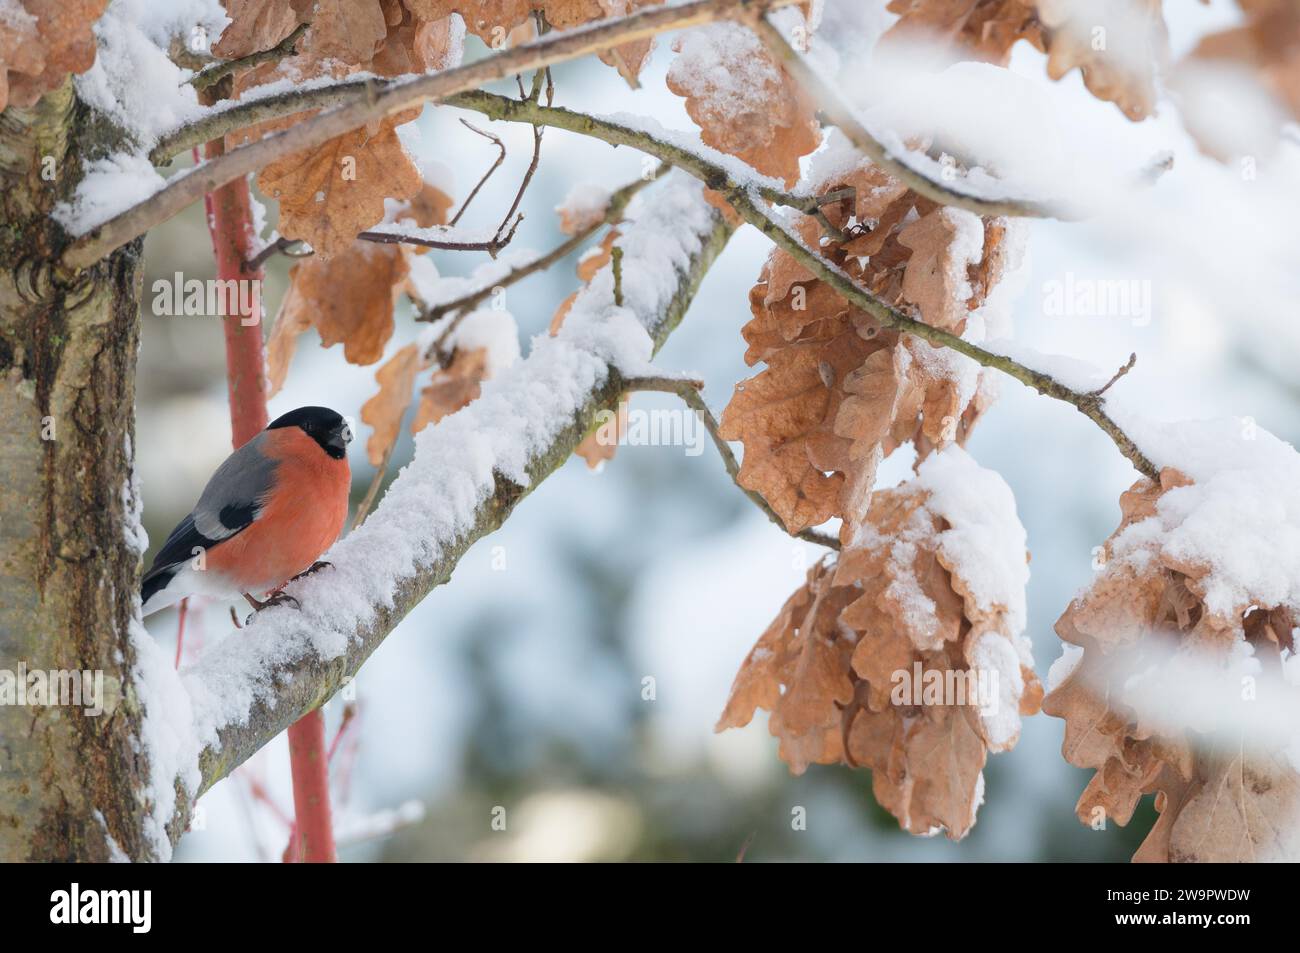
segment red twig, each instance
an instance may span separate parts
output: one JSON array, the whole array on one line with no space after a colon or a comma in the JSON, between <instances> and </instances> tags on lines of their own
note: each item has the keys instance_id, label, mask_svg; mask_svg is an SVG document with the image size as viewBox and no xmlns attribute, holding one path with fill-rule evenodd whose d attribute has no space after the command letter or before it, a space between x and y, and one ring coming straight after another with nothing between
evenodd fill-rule
<instances>
[{"instance_id":1,"label":"red twig","mask_svg":"<svg viewBox=\"0 0 1300 953\"><path fill-rule=\"evenodd\" d=\"M288 728L297 827L303 834L290 843L301 843L295 855L308 862L333 862L337 860L332 828L322 712L316 709ZM265 387L260 293L236 296L239 302L251 302L247 312L223 317L227 359L227 372L233 443L237 449L266 427L268 420ZM249 268L247 264L257 251L250 192L246 178L238 178L204 197L219 280L257 281L259 290L263 274L260 267ZM210 161L223 153L223 141L215 140L205 145L205 155Z\"/></svg>"},{"instance_id":2,"label":"red twig","mask_svg":"<svg viewBox=\"0 0 1300 953\"><path fill-rule=\"evenodd\" d=\"M287 828L293 828L293 822L270 795L258 778L249 771L245 771L240 774L247 781L250 793L255 800L267 806L275 817Z\"/></svg>"}]
</instances>

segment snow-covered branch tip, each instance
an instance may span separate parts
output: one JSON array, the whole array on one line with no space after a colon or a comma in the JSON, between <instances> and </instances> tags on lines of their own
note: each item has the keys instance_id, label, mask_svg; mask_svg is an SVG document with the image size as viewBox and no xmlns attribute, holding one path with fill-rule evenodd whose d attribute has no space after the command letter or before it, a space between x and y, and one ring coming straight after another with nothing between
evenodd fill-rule
<instances>
[{"instance_id":1,"label":"snow-covered branch tip","mask_svg":"<svg viewBox=\"0 0 1300 953\"><path fill-rule=\"evenodd\" d=\"M500 526L523 498L566 461L596 422L599 410L615 408L628 380L650 370L649 358L681 321L704 275L724 246L732 230L689 177L673 173L660 182L655 200L639 207L618 240L625 253L624 307L614 305L611 269L606 265L578 295L558 336L538 338L528 358L487 383L480 398L418 436L415 460L400 473L366 521L327 554L333 567L289 586L303 609L277 608L260 613L239 633L212 646L180 675L192 710L193 752L174 765L159 765L155 787L177 777L191 780L167 826L173 841L184 831L194 800L306 712L321 706L354 674L403 617L435 587L447 581L468 547Z\"/></svg>"},{"instance_id":2,"label":"snow-covered branch tip","mask_svg":"<svg viewBox=\"0 0 1300 953\"><path fill-rule=\"evenodd\" d=\"M927 324L882 301L857 283L839 267L811 250L777 218L765 202L774 192L736 174L736 164L704 146L691 147L616 121L558 107L549 107L478 91L455 95L447 101L452 104L477 111L496 119L554 126L616 144L631 146L694 175L722 197L745 221L757 228L845 299L870 314L881 326L913 334L931 344L952 349L983 366L999 370L1045 395L1072 405L1092 421L1113 441L1123 456L1143 475L1158 480L1159 470L1105 411L1103 392L1075 390L1045 372L1028 367L1009 356L992 352L943 329ZM790 201L811 202L810 197L796 197Z\"/></svg>"},{"instance_id":3,"label":"snow-covered branch tip","mask_svg":"<svg viewBox=\"0 0 1300 953\"><path fill-rule=\"evenodd\" d=\"M791 5L799 0L688 0L682 3L644 9L626 16L600 21L560 32L552 31L534 41L487 56L472 63L433 74L381 83L371 80L350 83L326 97L339 104L272 135L234 149L194 169L175 176L159 191L79 237L63 253L59 264L71 272L87 268L121 246L171 218L208 193L241 176L256 172L279 158L310 149L382 117L523 72L535 70L669 31ZM212 114L217 121L203 126L200 131L204 143L226 132L219 121L238 107ZM175 136L167 138L173 148L178 140Z\"/></svg>"}]
</instances>

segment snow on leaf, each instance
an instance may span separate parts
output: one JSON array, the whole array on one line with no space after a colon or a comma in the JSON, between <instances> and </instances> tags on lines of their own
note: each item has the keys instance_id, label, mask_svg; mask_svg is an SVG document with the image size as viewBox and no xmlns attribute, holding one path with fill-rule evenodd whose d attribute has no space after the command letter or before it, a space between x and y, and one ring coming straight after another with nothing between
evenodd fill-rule
<instances>
[{"instance_id":1,"label":"snow on leaf","mask_svg":"<svg viewBox=\"0 0 1300 953\"><path fill-rule=\"evenodd\" d=\"M746 443L740 475L742 485L761 494L794 533L837 515L844 519L843 539L849 540L869 501L879 462L904 442L914 442L921 457L935 447L963 441L989 400L981 369L963 357L881 328L867 313L852 306L780 248L771 254L750 296L752 320L741 330L748 344L746 363L766 362L767 369L739 385L722 418L723 437ZM836 165L813 185L821 193L852 188L854 197L824 207L827 219L844 233L844 241L823 241L819 224L804 216L793 227L794 234L889 304L912 309L927 323L980 340L985 330L983 307L1005 273L1016 264L1002 219L982 220L962 210L939 207L915 194L869 163L856 158L848 167Z\"/></svg>"},{"instance_id":2,"label":"snow on leaf","mask_svg":"<svg viewBox=\"0 0 1300 953\"><path fill-rule=\"evenodd\" d=\"M611 193L609 189L590 183L580 183L572 188L561 203L555 209L560 219L560 230L567 235L573 235L597 224L604 218L609 204Z\"/></svg>"},{"instance_id":3,"label":"snow on leaf","mask_svg":"<svg viewBox=\"0 0 1300 953\"><path fill-rule=\"evenodd\" d=\"M1166 64L1168 53L1168 37L1159 0L1035 0L1039 19L1047 30L1048 75L1057 80L1078 66L1086 87L1096 98L1115 103L1130 120L1138 121L1152 115L1157 97L1156 78Z\"/></svg>"},{"instance_id":4,"label":"snow on leaf","mask_svg":"<svg viewBox=\"0 0 1300 953\"><path fill-rule=\"evenodd\" d=\"M814 151L822 141L815 108L786 72L772 60L758 37L746 27L730 22L709 24L688 31L673 44L678 53L666 77L669 90L685 99L688 113L701 130L701 138L708 145L740 158L759 172L779 178L791 185L800 178L799 158Z\"/></svg>"},{"instance_id":5,"label":"snow on leaf","mask_svg":"<svg viewBox=\"0 0 1300 953\"><path fill-rule=\"evenodd\" d=\"M1044 700L1043 710L1066 721L1065 758L1095 773L1075 808L1082 822L1092 824L1100 815L1125 825L1142 795L1155 792L1161 816L1134 860L1229 860L1296 859L1300 846L1292 832L1299 807L1293 712L1300 700L1285 668L1295 652L1294 633L1300 598L1293 555L1300 533L1292 514L1300 472L1300 455L1267 433L1244 445L1235 427L1201 422L1158 428L1143 434L1144 443L1167 463L1158 482L1142 479L1121 497L1122 523L1102 549L1102 569L1092 584L1071 602L1055 626L1062 640L1083 650L1077 663Z\"/></svg>"},{"instance_id":6,"label":"snow on leaf","mask_svg":"<svg viewBox=\"0 0 1300 953\"><path fill-rule=\"evenodd\" d=\"M882 49L895 44L941 43L962 59L972 59L1005 66L1009 60L1011 47L1019 39L1026 39L1042 50L1041 28L1032 0L891 0L887 8L900 17L883 35L880 42Z\"/></svg>"},{"instance_id":7,"label":"snow on leaf","mask_svg":"<svg viewBox=\"0 0 1300 953\"><path fill-rule=\"evenodd\" d=\"M1180 98L1180 117L1204 152L1224 161L1238 155L1267 155L1275 145L1288 112L1292 119L1300 117L1300 45L1295 41L1300 32L1300 7L1283 0L1258 0L1241 4L1244 20L1240 25L1203 36L1192 51L1173 69L1169 85ZM1232 115L1225 117L1222 103L1233 103Z\"/></svg>"},{"instance_id":8,"label":"snow on leaf","mask_svg":"<svg viewBox=\"0 0 1300 953\"><path fill-rule=\"evenodd\" d=\"M322 258L347 251L358 234L383 219L385 198L407 199L416 195L424 185L419 171L397 136L396 126L419 115L414 110L381 119L377 129L361 128L332 139L316 149L292 154L267 165L256 177L260 190L280 201L280 232L286 237L308 241Z\"/></svg>"},{"instance_id":9,"label":"snow on leaf","mask_svg":"<svg viewBox=\"0 0 1300 953\"><path fill-rule=\"evenodd\" d=\"M1040 692L1024 635L1025 539L1009 489L999 476L981 468L959 447L951 447L926 459L912 482L876 494L859 535L832 564L818 564L759 640L738 673L716 730L747 725L758 707L770 711L769 730L781 740L780 755L797 774L811 763L838 763L871 768L876 799L911 833L926 834L941 828L957 840L969 830L982 795L981 773L988 752L1008 750L1017 741L1021 716L1037 711ZM919 671L930 673L908 694L898 695L898 686ZM936 677L962 694L921 690Z\"/></svg>"}]
</instances>

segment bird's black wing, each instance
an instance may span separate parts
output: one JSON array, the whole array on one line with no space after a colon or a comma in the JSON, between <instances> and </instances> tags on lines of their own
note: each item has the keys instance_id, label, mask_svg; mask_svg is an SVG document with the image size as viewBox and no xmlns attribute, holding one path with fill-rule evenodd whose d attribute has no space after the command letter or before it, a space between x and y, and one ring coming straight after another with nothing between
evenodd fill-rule
<instances>
[{"instance_id":1,"label":"bird's black wing","mask_svg":"<svg viewBox=\"0 0 1300 953\"><path fill-rule=\"evenodd\" d=\"M180 565L197 556L196 550L205 551L244 530L259 517L266 496L273 485L275 461L262 452L263 434L259 435L229 456L210 479L193 511L174 528L155 557L152 565L142 583L144 601L168 583Z\"/></svg>"}]
</instances>

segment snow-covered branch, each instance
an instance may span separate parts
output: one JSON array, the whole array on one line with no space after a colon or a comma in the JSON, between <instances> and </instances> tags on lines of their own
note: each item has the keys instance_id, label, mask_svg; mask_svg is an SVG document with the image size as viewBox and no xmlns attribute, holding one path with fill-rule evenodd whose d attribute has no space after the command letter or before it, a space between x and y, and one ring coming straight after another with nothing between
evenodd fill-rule
<instances>
[{"instance_id":1,"label":"snow-covered branch","mask_svg":"<svg viewBox=\"0 0 1300 953\"><path fill-rule=\"evenodd\" d=\"M996 195L981 195L954 187L927 174L889 148L866 127L843 97L761 12L745 17L745 22L755 30L771 53L809 94L830 123L839 128L852 143L875 163L918 193L942 204L965 209L981 216L1046 217L1068 219L1080 217L1064 200L1045 201Z\"/></svg>"},{"instance_id":2,"label":"snow-covered branch","mask_svg":"<svg viewBox=\"0 0 1300 953\"><path fill-rule=\"evenodd\" d=\"M192 170L174 176L164 188L81 236L71 244L60 260L65 269L83 269L232 180L259 170L283 156L311 149L374 120L490 82L674 30L792 4L797 0L687 0L563 31L548 33L533 42L502 51L463 66L428 75L385 82L369 80L353 85L348 96L337 101L341 104L273 135L232 150ZM203 130L204 142L221 134L216 128Z\"/></svg>"},{"instance_id":3,"label":"snow-covered branch","mask_svg":"<svg viewBox=\"0 0 1300 953\"><path fill-rule=\"evenodd\" d=\"M764 200L773 197L773 181L762 179L740 161L649 122L624 116L610 119L476 91L450 97L449 104L478 111L492 118L558 127L616 144L631 146L691 173L724 198L745 221L756 227L844 298L870 314L881 326L916 335L933 345L953 349L983 366L994 368L1049 397L1071 404L1099 427L1138 471L1149 478L1158 479L1158 469L1105 410L1102 391L1078 391L1047 373L1031 368L1004 354L995 353L946 330L925 323L882 301L858 284L838 266L808 248L772 210Z\"/></svg>"},{"instance_id":4,"label":"snow-covered branch","mask_svg":"<svg viewBox=\"0 0 1300 953\"><path fill-rule=\"evenodd\" d=\"M481 398L417 436L415 456L362 527L326 554L333 567L289 587L303 608L273 608L210 649L177 677L165 658L141 666L147 737L169 739L150 746L155 818L175 841L184 830L194 800L300 716L327 701L359 668L403 617L436 586L447 581L462 555L478 540L500 526L520 500L566 460L593 424L598 410L615 406L625 379L653 373L649 359L681 320L702 278L726 242L731 230L706 201L701 186L678 172L657 183L654 199L633 207L618 243L623 250L622 308L614 303L613 275L607 265L578 296L557 337L538 336L528 359L485 384ZM162 651L141 631L139 649L151 658Z\"/></svg>"}]
</instances>

